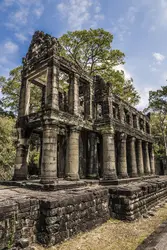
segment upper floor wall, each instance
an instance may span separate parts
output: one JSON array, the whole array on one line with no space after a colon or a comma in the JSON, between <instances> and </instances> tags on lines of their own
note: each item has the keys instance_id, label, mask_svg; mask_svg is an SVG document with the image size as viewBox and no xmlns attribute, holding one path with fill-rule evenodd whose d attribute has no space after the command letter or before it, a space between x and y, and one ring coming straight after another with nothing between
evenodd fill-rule
<instances>
[{"instance_id":1,"label":"upper floor wall","mask_svg":"<svg viewBox=\"0 0 167 250\"><path fill-rule=\"evenodd\" d=\"M149 118L124 101L118 96L113 94L111 84L105 83L103 79L99 76L92 77L88 76L86 72L81 69L81 67L60 56L61 47L57 39L41 32L37 31L33 37L28 52L23 60L22 82L20 95L19 112L19 117L26 117L28 122L29 117L33 117L34 121L42 119L46 116L48 111L55 112L57 121L66 125L74 123L80 124L80 127L84 127L88 124L89 129L93 129L100 128L105 125L114 126L117 130L125 128L139 134L151 135ZM36 85L41 93L40 105L38 111L40 112L30 110L31 92L31 85ZM36 113L41 113L38 117ZM64 117L68 118L63 120Z\"/></svg>"}]
</instances>

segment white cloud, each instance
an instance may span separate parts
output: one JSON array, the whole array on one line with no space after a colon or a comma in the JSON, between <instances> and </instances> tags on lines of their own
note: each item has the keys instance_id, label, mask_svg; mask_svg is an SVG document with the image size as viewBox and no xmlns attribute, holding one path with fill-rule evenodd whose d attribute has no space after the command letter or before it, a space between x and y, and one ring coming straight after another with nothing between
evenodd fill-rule
<instances>
[{"instance_id":1,"label":"white cloud","mask_svg":"<svg viewBox=\"0 0 167 250\"><path fill-rule=\"evenodd\" d=\"M26 25L28 27L27 30L24 30L25 34L27 31L27 34L30 27L30 30L33 25L34 27L35 20L41 17L44 11L43 0L3 0L0 6L3 10L4 11L6 11L7 15L7 22L4 22L4 25L8 28L12 29L13 30L18 32L16 33L22 33L22 32ZM10 6L10 10L9 12L9 8Z\"/></svg>"},{"instance_id":2,"label":"white cloud","mask_svg":"<svg viewBox=\"0 0 167 250\"><path fill-rule=\"evenodd\" d=\"M39 8L34 9L33 13L35 14L37 18L40 18L44 11L44 8L42 4Z\"/></svg>"},{"instance_id":3,"label":"white cloud","mask_svg":"<svg viewBox=\"0 0 167 250\"><path fill-rule=\"evenodd\" d=\"M7 54L12 53L14 53L18 51L18 45L14 43L11 41L7 41L4 45L4 49L5 49Z\"/></svg>"},{"instance_id":4,"label":"white cloud","mask_svg":"<svg viewBox=\"0 0 167 250\"><path fill-rule=\"evenodd\" d=\"M18 55L18 45L13 42L14 41L9 40L4 43L1 43L0 46L0 75L7 76L9 73L10 69L14 69L12 68L16 67L16 59Z\"/></svg>"},{"instance_id":5,"label":"white cloud","mask_svg":"<svg viewBox=\"0 0 167 250\"><path fill-rule=\"evenodd\" d=\"M157 72L158 70L158 69L155 64L151 65L150 63L149 67L151 72Z\"/></svg>"},{"instance_id":6,"label":"white cloud","mask_svg":"<svg viewBox=\"0 0 167 250\"><path fill-rule=\"evenodd\" d=\"M22 42L24 42L28 39L27 38L24 34L20 33L15 33L16 38Z\"/></svg>"},{"instance_id":7,"label":"white cloud","mask_svg":"<svg viewBox=\"0 0 167 250\"><path fill-rule=\"evenodd\" d=\"M131 24L134 23L134 22L136 18L136 14L138 11L136 7L132 6L130 6L127 13L127 19Z\"/></svg>"},{"instance_id":8,"label":"white cloud","mask_svg":"<svg viewBox=\"0 0 167 250\"><path fill-rule=\"evenodd\" d=\"M155 59L158 65L159 64L160 64L164 61L165 57L165 56L160 53L155 52L154 51L153 56Z\"/></svg>"},{"instance_id":9,"label":"white cloud","mask_svg":"<svg viewBox=\"0 0 167 250\"><path fill-rule=\"evenodd\" d=\"M125 36L130 36L131 34L130 27L134 24L138 10L134 5L130 6L124 16L122 15L114 22L112 22L112 28L111 32L116 34L114 35L117 36L120 41L123 42Z\"/></svg>"},{"instance_id":10,"label":"white cloud","mask_svg":"<svg viewBox=\"0 0 167 250\"><path fill-rule=\"evenodd\" d=\"M66 1L68 0L63 0L62 2L57 5L58 12L59 11L63 18L67 20L68 26L69 26L71 30L78 29L80 29L87 24L94 27L97 25L98 21L103 19L105 17L100 13L101 9L100 4L98 1L99 0L93 1L95 0L81 0L83 1L77 0L72 0Z\"/></svg>"},{"instance_id":11,"label":"white cloud","mask_svg":"<svg viewBox=\"0 0 167 250\"><path fill-rule=\"evenodd\" d=\"M120 71L124 71L125 77L127 79L131 79L132 77L131 73L125 68L125 65L118 65L114 67L114 69Z\"/></svg>"},{"instance_id":12,"label":"white cloud","mask_svg":"<svg viewBox=\"0 0 167 250\"><path fill-rule=\"evenodd\" d=\"M146 87L142 89L138 89L138 91L140 95L141 98L139 104L135 107L138 109L142 111L142 110L148 106L149 92L150 91L153 89L149 87Z\"/></svg>"}]
</instances>

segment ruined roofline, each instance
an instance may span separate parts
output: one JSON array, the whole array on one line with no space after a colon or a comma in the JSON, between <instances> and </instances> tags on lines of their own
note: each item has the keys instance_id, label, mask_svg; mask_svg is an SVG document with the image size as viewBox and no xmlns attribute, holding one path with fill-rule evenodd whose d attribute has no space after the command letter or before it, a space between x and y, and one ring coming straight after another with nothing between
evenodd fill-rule
<instances>
[{"instance_id":1,"label":"ruined roofline","mask_svg":"<svg viewBox=\"0 0 167 250\"><path fill-rule=\"evenodd\" d=\"M54 58L61 64L62 68L67 69L72 72L78 73L79 76L80 74L81 79L86 81L88 82L92 82L94 77L90 76L80 65L75 62L73 62L66 58L62 56L60 56L60 52L62 48L62 46L59 41L58 38L56 38L42 31L36 31L32 37L32 39L27 53L25 57L23 57L23 71L30 70L30 72L32 67L36 68L38 64L39 63L43 60L45 61ZM128 102L124 101L121 97L113 93L112 94L116 100L117 99L120 101L136 113L141 116L146 118L148 120L150 119L144 114L140 111L138 111L135 107L131 106ZM105 82L106 86L107 84L102 77L100 77Z\"/></svg>"},{"instance_id":2,"label":"ruined roofline","mask_svg":"<svg viewBox=\"0 0 167 250\"><path fill-rule=\"evenodd\" d=\"M122 99L119 95L113 93L113 96L127 106L140 116L144 117L145 118L149 121L149 117L143 113L143 112L138 110L138 109L131 105L126 101Z\"/></svg>"},{"instance_id":3,"label":"ruined roofline","mask_svg":"<svg viewBox=\"0 0 167 250\"><path fill-rule=\"evenodd\" d=\"M62 49L63 48L58 39L58 38L52 36L42 31L35 31L34 36L33 34L32 39L29 47L25 57L22 58L23 68L23 72L24 70L26 71L29 67L34 66L35 66L43 60L51 59L52 57L55 58L61 63L68 67L68 68L73 67L71 71L74 71L84 78L84 77L88 79L85 80L92 81L93 79L80 65L75 62L71 61L68 59L60 55L60 53Z\"/></svg>"}]
</instances>

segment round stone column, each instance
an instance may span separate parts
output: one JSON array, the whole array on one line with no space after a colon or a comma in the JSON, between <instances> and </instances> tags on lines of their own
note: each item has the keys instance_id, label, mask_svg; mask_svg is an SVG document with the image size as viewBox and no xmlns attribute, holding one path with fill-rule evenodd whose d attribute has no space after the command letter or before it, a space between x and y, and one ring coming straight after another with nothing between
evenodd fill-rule
<instances>
[{"instance_id":1,"label":"round stone column","mask_svg":"<svg viewBox=\"0 0 167 250\"><path fill-rule=\"evenodd\" d=\"M54 183L57 179L57 139L58 129L57 125L53 124L45 124L43 128L42 151L42 157L41 176L41 183L45 184L49 184Z\"/></svg>"},{"instance_id":2,"label":"round stone column","mask_svg":"<svg viewBox=\"0 0 167 250\"><path fill-rule=\"evenodd\" d=\"M79 180L79 137L80 131L75 127L71 127L70 130L68 138L67 152L67 156L66 173L66 179L72 181Z\"/></svg>"},{"instance_id":3,"label":"round stone column","mask_svg":"<svg viewBox=\"0 0 167 250\"><path fill-rule=\"evenodd\" d=\"M130 156L129 167L130 171L129 175L132 177L136 177L138 176L137 171L136 156L135 143L136 139L135 137L131 137L129 140L129 152Z\"/></svg>"},{"instance_id":4,"label":"round stone column","mask_svg":"<svg viewBox=\"0 0 167 250\"><path fill-rule=\"evenodd\" d=\"M121 178L128 178L127 167L127 160L126 145L127 135L124 133L120 133L120 146L119 150L120 150L119 154L118 163L118 177Z\"/></svg>"},{"instance_id":5,"label":"round stone column","mask_svg":"<svg viewBox=\"0 0 167 250\"><path fill-rule=\"evenodd\" d=\"M116 169L115 158L115 149L114 134L113 132L109 132L107 133L103 133L103 167L103 180L112 180L117 179Z\"/></svg>"},{"instance_id":6,"label":"round stone column","mask_svg":"<svg viewBox=\"0 0 167 250\"><path fill-rule=\"evenodd\" d=\"M13 180L23 180L27 179L28 171L28 163L29 149L28 138L25 138L25 131L23 129L19 128L17 129L18 135L18 139L16 147L16 155L15 164L14 175Z\"/></svg>"},{"instance_id":7,"label":"round stone column","mask_svg":"<svg viewBox=\"0 0 167 250\"><path fill-rule=\"evenodd\" d=\"M151 174L153 174L154 176L155 172L155 166L154 155L154 151L152 143L150 146L150 166Z\"/></svg>"},{"instance_id":8,"label":"round stone column","mask_svg":"<svg viewBox=\"0 0 167 250\"><path fill-rule=\"evenodd\" d=\"M137 142L136 146L137 144L136 149L137 149L136 154L137 166L138 174L139 176L143 176L144 175L144 171L143 158L143 153L142 144L142 140L138 139L137 138L136 144Z\"/></svg>"},{"instance_id":9,"label":"round stone column","mask_svg":"<svg viewBox=\"0 0 167 250\"><path fill-rule=\"evenodd\" d=\"M95 133L91 132L89 134L89 162L87 174L87 177L92 179L94 178L98 178L98 166L97 149L97 137Z\"/></svg>"},{"instance_id":10,"label":"round stone column","mask_svg":"<svg viewBox=\"0 0 167 250\"><path fill-rule=\"evenodd\" d=\"M148 142L144 142L143 145L143 152L144 166L144 172L146 175L150 175L151 174L150 165L149 153L148 146Z\"/></svg>"}]
</instances>

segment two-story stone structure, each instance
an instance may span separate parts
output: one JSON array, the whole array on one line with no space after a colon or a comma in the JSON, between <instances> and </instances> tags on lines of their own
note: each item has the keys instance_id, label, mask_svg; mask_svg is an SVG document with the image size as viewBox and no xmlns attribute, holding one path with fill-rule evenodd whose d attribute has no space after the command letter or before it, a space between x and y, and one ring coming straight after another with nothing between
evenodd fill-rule
<instances>
[{"instance_id":1,"label":"two-story stone structure","mask_svg":"<svg viewBox=\"0 0 167 250\"><path fill-rule=\"evenodd\" d=\"M41 183L45 184L49 183L53 183L59 178L64 178L70 181L89 178L96 179L101 178L104 180L114 180L118 178L124 178L155 174L154 163L154 158L149 118L112 93L112 84L106 83L100 76L96 76L92 79L75 64L60 56L60 51L61 47L57 39L41 32L37 31L34 35L27 54L23 61L22 81L20 95L19 111L17 123L18 138L17 145L17 153L14 180L20 180L27 179L27 171L29 140L32 133L38 133L41 138L40 162L41 174ZM36 112L30 113L31 87L32 84L38 85L41 96L41 108Z\"/></svg>"}]
</instances>

